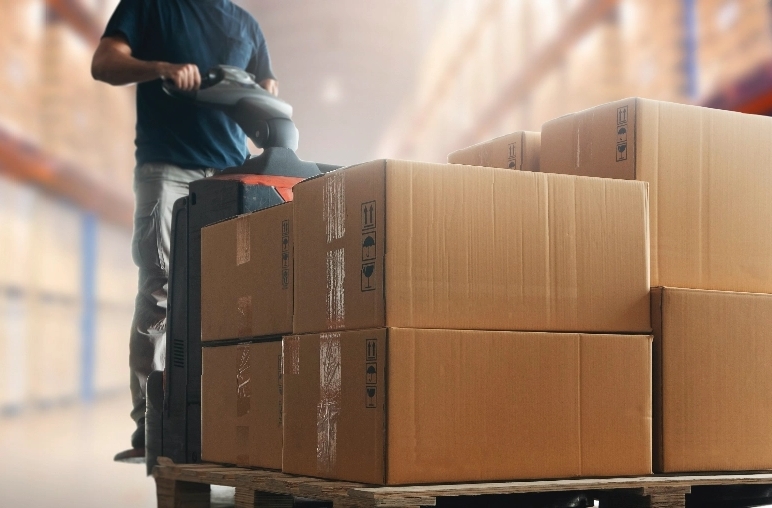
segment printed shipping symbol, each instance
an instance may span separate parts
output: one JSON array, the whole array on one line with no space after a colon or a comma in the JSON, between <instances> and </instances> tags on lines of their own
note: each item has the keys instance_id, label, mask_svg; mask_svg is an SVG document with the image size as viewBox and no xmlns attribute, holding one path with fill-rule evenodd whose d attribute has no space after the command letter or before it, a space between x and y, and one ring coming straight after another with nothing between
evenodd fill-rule
<instances>
[{"instance_id":1,"label":"printed shipping symbol","mask_svg":"<svg viewBox=\"0 0 772 508\"><path fill-rule=\"evenodd\" d=\"M509 162L508 166L511 170L512 169L516 168L517 163L516 162L516 144L512 142L509 146L509 154L508 158Z\"/></svg>"},{"instance_id":2,"label":"printed shipping symbol","mask_svg":"<svg viewBox=\"0 0 772 508\"><path fill-rule=\"evenodd\" d=\"M366 383L369 385L373 385L377 384L377 367L375 363L368 363L366 370Z\"/></svg>"},{"instance_id":3,"label":"printed shipping symbol","mask_svg":"<svg viewBox=\"0 0 772 508\"><path fill-rule=\"evenodd\" d=\"M375 200L370 202L366 202L361 205L362 211L362 231L373 229L375 229L376 215L376 204Z\"/></svg>"},{"instance_id":4,"label":"printed shipping symbol","mask_svg":"<svg viewBox=\"0 0 772 508\"><path fill-rule=\"evenodd\" d=\"M363 249L366 254L367 259L368 258L372 257L372 250L374 249L375 245L375 241L371 235L368 235L365 239L363 243Z\"/></svg>"},{"instance_id":5,"label":"printed shipping symbol","mask_svg":"<svg viewBox=\"0 0 772 508\"><path fill-rule=\"evenodd\" d=\"M377 361L377 339L368 339L366 343L366 357L368 361Z\"/></svg>"},{"instance_id":6,"label":"printed shipping symbol","mask_svg":"<svg viewBox=\"0 0 772 508\"><path fill-rule=\"evenodd\" d=\"M376 231L371 231L373 232L363 234L362 247L362 261L374 261L376 258Z\"/></svg>"},{"instance_id":7,"label":"printed shipping symbol","mask_svg":"<svg viewBox=\"0 0 772 508\"><path fill-rule=\"evenodd\" d=\"M375 263L368 263L362 265L362 272L361 291L371 291L375 289L372 283L371 277L373 277L375 270Z\"/></svg>"},{"instance_id":8,"label":"printed shipping symbol","mask_svg":"<svg viewBox=\"0 0 772 508\"><path fill-rule=\"evenodd\" d=\"M617 152L616 161L619 162L627 160L627 146L628 148L627 137L628 132L627 130L627 126L619 126L617 130Z\"/></svg>"}]
</instances>

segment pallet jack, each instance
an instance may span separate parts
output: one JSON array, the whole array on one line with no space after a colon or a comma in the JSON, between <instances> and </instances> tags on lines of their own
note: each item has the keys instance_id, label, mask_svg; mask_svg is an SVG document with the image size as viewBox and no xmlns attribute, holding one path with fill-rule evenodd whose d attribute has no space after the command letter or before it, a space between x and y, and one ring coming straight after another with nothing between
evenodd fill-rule
<instances>
[{"instance_id":1,"label":"pallet jack","mask_svg":"<svg viewBox=\"0 0 772 508\"><path fill-rule=\"evenodd\" d=\"M201 228L214 223L292 200L292 187L299 182L339 168L334 166L300 160L295 153L300 135L292 119L292 106L268 93L256 83L253 76L238 68L220 65L208 71L202 78L200 89L195 92L183 92L175 89L172 83L164 83L164 90L173 97L190 102L192 106L210 108L222 111L237 123L257 147L264 150L261 155L249 159L241 166L229 168L214 176L191 183L188 196L177 201L173 208L171 253L168 287L166 355L164 372L154 372L147 381L146 440L146 461L148 476L161 455L179 464L200 462L201 451L201 385L201 307L200 302L201 280Z\"/></svg>"}]
</instances>

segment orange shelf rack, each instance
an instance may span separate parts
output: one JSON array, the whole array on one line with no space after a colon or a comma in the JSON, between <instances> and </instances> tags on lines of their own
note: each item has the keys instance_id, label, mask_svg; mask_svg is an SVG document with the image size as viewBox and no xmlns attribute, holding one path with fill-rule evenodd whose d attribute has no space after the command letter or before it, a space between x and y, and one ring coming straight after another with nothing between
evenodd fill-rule
<instances>
[{"instance_id":1,"label":"orange shelf rack","mask_svg":"<svg viewBox=\"0 0 772 508\"><path fill-rule=\"evenodd\" d=\"M32 183L51 193L62 197L74 203L86 211L93 212L98 216L115 224L130 228L133 224L133 202L129 193L120 193L107 187L93 178L81 169L60 161L46 153L37 146L11 133L0 128L0 172L18 180Z\"/></svg>"},{"instance_id":2,"label":"orange shelf rack","mask_svg":"<svg viewBox=\"0 0 772 508\"><path fill-rule=\"evenodd\" d=\"M753 72L743 79L720 90L704 101L701 105L714 108L768 116L772 114L772 60L760 66Z\"/></svg>"},{"instance_id":3,"label":"orange shelf rack","mask_svg":"<svg viewBox=\"0 0 772 508\"><path fill-rule=\"evenodd\" d=\"M0 127L0 172L17 180L33 184L52 194L59 196L70 201L86 211L115 224L129 228L133 226L133 201L129 192L121 193L104 185L81 168L60 160L44 151L41 147L29 141L22 136ZM94 46L98 43L101 33L101 29L96 17L88 10L80 0L46 0L47 7L68 24L88 42Z\"/></svg>"},{"instance_id":4,"label":"orange shelf rack","mask_svg":"<svg viewBox=\"0 0 772 508\"><path fill-rule=\"evenodd\" d=\"M95 46L100 39L102 31L100 24L95 16L86 7L81 0L46 0L46 6L60 18L66 22L87 41Z\"/></svg>"}]
</instances>

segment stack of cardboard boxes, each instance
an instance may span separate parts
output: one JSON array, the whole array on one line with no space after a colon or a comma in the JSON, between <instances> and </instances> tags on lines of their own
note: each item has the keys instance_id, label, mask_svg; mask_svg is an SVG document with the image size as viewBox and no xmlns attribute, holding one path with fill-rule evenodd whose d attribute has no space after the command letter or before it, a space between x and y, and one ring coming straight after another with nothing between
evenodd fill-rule
<instances>
[{"instance_id":1,"label":"stack of cardboard boxes","mask_svg":"<svg viewBox=\"0 0 772 508\"><path fill-rule=\"evenodd\" d=\"M542 129L541 171L643 181L649 183L651 246L652 314L655 343L655 462L660 472L769 469L772 465L772 438L767 431L772 385L764 372L772 359L768 322L772 304L772 292L772 237L768 219L772 211L769 193L772 188L772 147L767 141L772 134L772 118L641 99L628 99L550 121Z\"/></svg>"},{"instance_id":2,"label":"stack of cardboard boxes","mask_svg":"<svg viewBox=\"0 0 772 508\"><path fill-rule=\"evenodd\" d=\"M766 429L772 405L772 383L764 373L771 362L772 293L772 235L769 226L772 153L772 119L639 99L627 99L549 121L540 133L520 132L450 154L448 165L382 160L342 169L296 185L294 202L205 228L202 235L203 421L203 460L279 469L292 474L387 485L516 479L636 475L658 472L753 470L772 467L772 439Z\"/></svg>"},{"instance_id":3,"label":"stack of cardboard boxes","mask_svg":"<svg viewBox=\"0 0 772 508\"><path fill-rule=\"evenodd\" d=\"M697 41L699 76L699 97L707 97L726 87L743 80L761 67L767 66L772 58L772 11L768 2L764 0L705 0L696 3Z\"/></svg>"},{"instance_id":4,"label":"stack of cardboard boxes","mask_svg":"<svg viewBox=\"0 0 772 508\"><path fill-rule=\"evenodd\" d=\"M651 236L652 326L654 337L654 463L656 472L728 471L769 469L772 465L772 441L767 430L772 385L765 373L772 359L769 324L772 300L772 260L769 256L772 240L767 218L772 212L769 193L772 188L772 148L765 141L772 133L770 118L641 99L626 99L555 119L542 126L540 171L648 182ZM518 147L523 134L517 133L450 155L450 162L460 162L470 157L501 165L508 152L523 153Z\"/></svg>"},{"instance_id":5,"label":"stack of cardboard boxes","mask_svg":"<svg viewBox=\"0 0 772 508\"><path fill-rule=\"evenodd\" d=\"M45 42L43 54L42 87L42 125L46 151L71 165L87 172L95 178L100 174L99 145L95 143L99 129L99 111L97 101L97 91L100 86L91 77L90 69L92 49L69 25L62 21L55 21L45 24Z\"/></svg>"},{"instance_id":6,"label":"stack of cardboard boxes","mask_svg":"<svg viewBox=\"0 0 772 508\"><path fill-rule=\"evenodd\" d=\"M687 47L691 36L687 21L690 15L688 2L676 2L641 0L621 0L619 14L620 35L622 39L623 65L625 69L625 92L637 95L679 102L687 102L692 98L691 94L687 64L690 60Z\"/></svg>"},{"instance_id":7,"label":"stack of cardboard boxes","mask_svg":"<svg viewBox=\"0 0 772 508\"><path fill-rule=\"evenodd\" d=\"M31 141L39 141L40 127L40 91L41 55L43 44L43 34L44 4L43 0L0 0L0 91L0 127L16 134L22 133Z\"/></svg>"},{"instance_id":8,"label":"stack of cardboard boxes","mask_svg":"<svg viewBox=\"0 0 772 508\"><path fill-rule=\"evenodd\" d=\"M558 108L565 108L559 113L548 118L553 118L566 112L582 110L597 104L626 97L624 91L628 85L627 73L628 73L624 39L625 35L616 16L608 16L591 29L585 37L567 52L565 76L561 76L565 83L564 98L553 98L553 103L559 104Z\"/></svg>"},{"instance_id":9,"label":"stack of cardboard boxes","mask_svg":"<svg viewBox=\"0 0 772 508\"><path fill-rule=\"evenodd\" d=\"M396 484L571 476L643 474L650 471L650 340L648 330L647 198L645 184L484 168L386 160L350 167L298 185L295 189L295 334L284 341L284 472L377 484Z\"/></svg>"},{"instance_id":10,"label":"stack of cardboard boxes","mask_svg":"<svg viewBox=\"0 0 772 508\"><path fill-rule=\"evenodd\" d=\"M340 170L296 185L294 202L204 228L202 235L202 337L203 341L202 458L206 461L282 469L289 473L377 484L645 474L651 472L651 341L650 337L648 203L646 183L455 165L382 160ZM290 326L294 334L276 341Z\"/></svg>"},{"instance_id":11,"label":"stack of cardboard boxes","mask_svg":"<svg viewBox=\"0 0 772 508\"><path fill-rule=\"evenodd\" d=\"M202 230L202 355L202 460L245 466L281 469L283 433L282 366L282 336L291 333L293 310L293 203L289 203L213 225Z\"/></svg>"},{"instance_id":12,"label":"stack of cardboard boxes","mask_svg":"<svg viewBox=\"0 0 772 508\"><path fill-rule=\"evenodd\" d=\"M34 200L29 227L29 244L23 245L29 261L19 266L28 268L17 288L27 296L29 323L24 341L27 353L25 358L28 402L35 404L49 404L53 401L71 400L77 397L80 388L82 360L82 277L83 269L81 255L82 235L80 212L68 203L39 197Z\"/></svg>"}]
</instances>

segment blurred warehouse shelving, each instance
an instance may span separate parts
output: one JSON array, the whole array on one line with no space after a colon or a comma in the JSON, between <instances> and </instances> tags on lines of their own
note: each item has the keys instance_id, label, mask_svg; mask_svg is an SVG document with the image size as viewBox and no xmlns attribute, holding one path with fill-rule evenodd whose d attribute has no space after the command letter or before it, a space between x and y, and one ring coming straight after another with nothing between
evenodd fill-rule
<instances>
[{"instance_id":1,"label":"blurred warehouse shelving","mask_svg":"<svg viewBox=\"0 0 772 508\"><path fill-rule=\"evenodd\" d=\"M133 162L133 89L116 89L92 81L89 62L101 29L118 0L0 0L0 225L0 413L11 413L30 406L51 405L116 391L128 386L128 338L137 278L130 251L133 204L131 189Z\"/></svg>"},{"instance_id":2,"label":"blurred warehouse shelving","mask_svg":"<svg viewBox=\"0 0 772 508\"><path fill-rule=\"evenodd\" d=\"M418 88L393 120L380 142L380 155L443 162L448 152L501 134L523 129L538 130L546 120L601 103L632 96L699 104L757 114L772 113L772 11L767 0L461 0L445 3L445 12L421 65Z\"/></svg>"}]
</instances>

